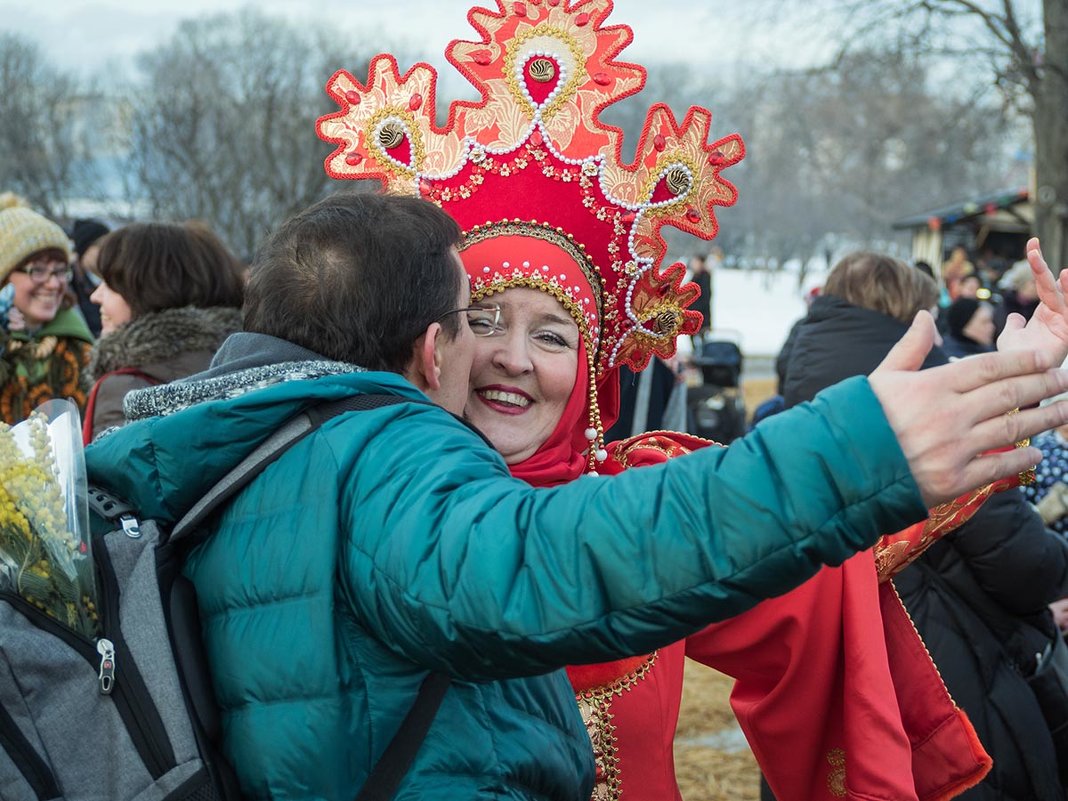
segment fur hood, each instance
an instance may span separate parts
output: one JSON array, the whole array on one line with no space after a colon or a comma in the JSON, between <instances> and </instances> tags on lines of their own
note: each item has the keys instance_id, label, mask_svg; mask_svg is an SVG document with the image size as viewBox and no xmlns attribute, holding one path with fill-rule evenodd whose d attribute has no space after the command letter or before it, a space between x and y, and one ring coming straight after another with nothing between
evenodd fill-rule
<instances>
[{"instance_id":1,"label":"fur hood","mask_svg":"<svg viewBox=\"0 0 1068 801\"><path fill-rule=\"evenodd\" d=\"M110 371L126 367L149 368L173 362L190 353L214 353L227 337L241 328L241 311L235 308L219 307L203 309L189 306L144 314L99 339L94 350L88 370L94 381ZM161 374L160 379L171 380L166 376Z\"/></svg>"}]
</instances>

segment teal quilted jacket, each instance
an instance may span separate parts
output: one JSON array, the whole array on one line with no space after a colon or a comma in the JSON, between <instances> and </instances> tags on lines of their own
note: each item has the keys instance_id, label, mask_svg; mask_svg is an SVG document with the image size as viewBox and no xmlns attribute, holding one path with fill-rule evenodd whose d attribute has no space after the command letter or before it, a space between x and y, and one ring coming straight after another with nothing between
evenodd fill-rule
<instances>
[{"instance_id":1,"label":"teal quilted jacket","mask_svg":"<svg viewBox=\"0 0 1068 801\"><path fill-rule=\"evenodd\" d=\"M588 799L593 784L591 749L562 666L648 652L794 586L825 562L836 564L877 537L921 519L927 514L906 463L865 379L855 379L767 422L728 449L705 449L667 464L611 477L587 477L560 488L538 491L510 477L502 459L471 431L440 409L424 404L404 404L337 417L284 455L231 504L186 568L197 589L214 684L224 717L224 745L249 799L352 799L408 709L427 671L446 671L455 679L397 799ZM373 391L423 398L399 375L351 373L279 384L128 425L88 448L89 474L157 518L176 520L219 478L292 415L317 400Z\"/></svg>"}]
</instances>

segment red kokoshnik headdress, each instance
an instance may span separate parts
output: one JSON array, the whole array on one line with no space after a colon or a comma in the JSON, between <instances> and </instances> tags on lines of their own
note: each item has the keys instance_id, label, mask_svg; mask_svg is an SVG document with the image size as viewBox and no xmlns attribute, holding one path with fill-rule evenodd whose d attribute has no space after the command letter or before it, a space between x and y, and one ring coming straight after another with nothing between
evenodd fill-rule
<instances>
[{"instance_id":1,"label":"red kokoshnik headdress","mask_svg":"<svg viewBox=\"0 0 1068 801\"><path fill-rule=\"evenodd\" d=\"M696 333L703 318L689 308L700 294L695 284L683 283L684 265L660 266L667 249L660 229L668 224L706 240L718 231L713 207L734 204L737 192L719 173L742 159L745 146L736 134L708 144L711 112L692 106L680 125L666 105L656 104L649 110L633 164L622 163L622 131L598 120L603 108L642 89L646 72L641 66L614 60L633 37L627 25L602 27L612 8L612 0L529 0L518 2L497 1L497 10L471 8L467 18L482 38L477 42L455 40L447 47L447 59L482 93L480 102L453 101L445 127L434 124L436 71L422 62L401 75L391 54L373 58L366 86L342 69L328 81L327 89L342 110L318 119L318 135L338 146L325 163L332 178L379 179L393 193L419 195L442 206L464 229L463 259L471 278L474 301L516 285L548 291L570 312L582 333L589 366L593 453L604 453L596 393L623 363L641 371L653 356L672 357L678 335Z\"/></svg>"}]
</instances>

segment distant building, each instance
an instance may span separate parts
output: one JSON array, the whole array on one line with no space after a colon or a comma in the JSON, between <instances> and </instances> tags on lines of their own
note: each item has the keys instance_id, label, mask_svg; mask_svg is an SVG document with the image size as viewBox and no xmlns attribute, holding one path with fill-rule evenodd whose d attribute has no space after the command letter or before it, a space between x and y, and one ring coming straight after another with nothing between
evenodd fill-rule
<instances>
[{"instance_id":1,"label":"distant building","mask_svg":"<svg viewBox=\"0 0 1068 801\"><path fill-rule=\"evenodd\" d=\"M892 223L894 230L912 230L912 261L926 261L940 274L943 262L955 246L964 246L974 259L980 259L993 266L1008 265L1023 257L1026 240L1033 235L1034 223L1033 206L1028 189L1006 189L900 219Z\"/></svg>"}]
</instances>

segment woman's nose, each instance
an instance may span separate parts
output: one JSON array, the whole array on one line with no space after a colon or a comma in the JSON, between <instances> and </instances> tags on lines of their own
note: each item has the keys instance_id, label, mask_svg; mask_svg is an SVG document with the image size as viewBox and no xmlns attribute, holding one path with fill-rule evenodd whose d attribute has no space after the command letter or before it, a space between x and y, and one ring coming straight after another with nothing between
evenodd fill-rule
<instances>
[{"instance_id":1,"label":"woman's nose","mask_svg":"<svg viewBox=\"0 0 1068 801\"><path fill-rule=\"evenodd\" d=\"M520 374L532 370L532 363L527 345L526 337L509 332L497 340L499 346L494 354L494 364L509 374Z\"/></svg>"}]
</instances>

